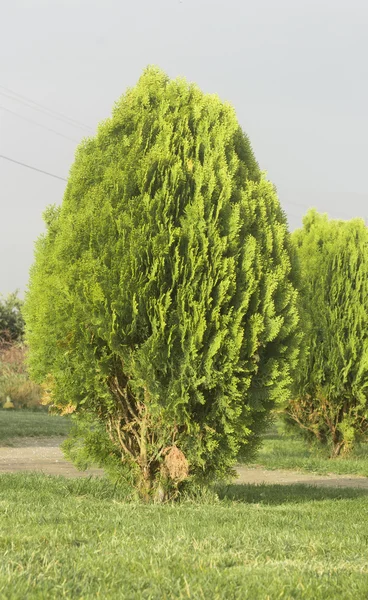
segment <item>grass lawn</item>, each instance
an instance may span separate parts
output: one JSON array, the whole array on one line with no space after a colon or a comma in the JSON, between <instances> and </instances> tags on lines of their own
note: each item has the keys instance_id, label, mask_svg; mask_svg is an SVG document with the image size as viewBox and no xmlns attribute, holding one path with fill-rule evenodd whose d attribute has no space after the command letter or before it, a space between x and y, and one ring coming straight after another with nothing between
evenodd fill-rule
<instances>
[{"instance_id":1,"label":"grass lawn","mask_svg":"<svg viewBox=\"0 0 368 600\"><path fill-rule=\"evenodd\" d=\"M332 473L336 474L357 475L368 476L368 444L361 445L355 449L352 453L345 457L339 457L334 459L330 459L325 451L318 450L315 446L311 447L303 440L297 437L293 437L283 434L282 430L280 426L275 426L270 433L266 435L255 459L254 465L259 465L267 469L290 469L323 474Z\"/></svg>"},{"instance_id":2,"label":"grass lawn","mask_svg":"<svg viewBox=\"0 0 368 600\"><path fill-rule=\"evenodd\" d=\"M0 445L6 445L13 437L41 437L64 436L68 434L71 424L70 420L66 417L62 417L55 415L50 415L45 411L33 411L32 410L0 410Z\"/></svg>"},{"instance_id":3,"label":"grass lawn","mask_svg":"<svg viewBox=\"0 0 368 600\"><path fill-rule=\"evenodd\" d=\"M209 497L207 501L178 503L174 505L144 505L127 501L123 492L105 480L69 480L38 475L0 475L0 599L5 600L66 598L71 599L200 599L247 600L286 598L299 599L368 599L368 494L362 490L321 489L301 486L231 486L220 491L218 499Z\"/></svg>"}]
</instances>

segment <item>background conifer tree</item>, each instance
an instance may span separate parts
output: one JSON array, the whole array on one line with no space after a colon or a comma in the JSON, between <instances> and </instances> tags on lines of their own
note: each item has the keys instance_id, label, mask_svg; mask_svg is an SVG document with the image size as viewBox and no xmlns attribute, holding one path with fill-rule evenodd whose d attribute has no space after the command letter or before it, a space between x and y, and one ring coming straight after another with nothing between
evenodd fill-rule
<instances>
[{"instance_id":1,"label":"background conifer tree","mask_svg":"<svg viewBox=\"0 0 368 600\"><path fill-rule=\"evenodd\" d=\"M17 291L9 294L5 297L0 294L0 341L21 341L24 334L24 322L22 312L23 301L18 296Z\"/></svg>"},{"instance_id":2,"label":"background conifer tree","mask_svg":"<svg viewBox=\"0 0 368 600\"><path fill-rule=\"evenodd\" d=\"M182 480L221 477L229 473L239 452L252 453L274 401L287 399L291 368L297 358L297 324L296 293L292 281L289 238L286 220L272 185L261 174L246 135L241 131L232 107L181 79L171 80L157 68L147 68L138 83L117 102L111 118L101 124L95 137L80 144L61 207L46 211L47 233L38 240L25 309L32 376L44 385L45 397L62 412L75 412L80 426L68 448L71 456L77 457L80 443L85 454L106 467L114 465L131 477L145 499L155 492L160 498L178 488Z\"/></svg>"},{"instance_id":3,"label":"background conifer tree","mask_svg":"<svg viewBox=\"0 0 368 600\"><path fill-rule=\"evenodd\" d=\"M300 299L301 320L305 330L304 344L305 348L297 373L294 399L287 409L288 419L296 424L308 435L317 438L322 444L332 444L332 456L336 456L343 450L349 449L357 439L368 434L368 231L362 219L354 219L350 221L329 220L327 216L310 211L304 219L302 228L292 233L292 239L299 265L301 282Z\"/></svg>"}]
</instances>

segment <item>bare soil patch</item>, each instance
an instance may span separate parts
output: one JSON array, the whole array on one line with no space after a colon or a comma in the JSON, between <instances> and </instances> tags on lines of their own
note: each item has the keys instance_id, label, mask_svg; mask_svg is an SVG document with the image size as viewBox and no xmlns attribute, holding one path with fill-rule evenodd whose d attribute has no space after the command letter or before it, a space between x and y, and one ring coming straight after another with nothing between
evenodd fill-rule
<instances>
[{"instance_id":1,"label":"bare soil patch","mask_svg":"<svg viewBox=\"0 0 368 600\"><path fill-rule=\"evenodd\" d=\"M59 475L71 477L103 476L103 470L95 468L84 471L78 471L70 462L66 460L60 448L63 439L59 436L50 438L14 438L8 441L6 446L0 448L0 473L6 473L28 471L36 471L52 475ZM316 475L287 470L266 470L262 468L249 468L245 466L237 466L238 477L235 483L246 484L276 484L287 485L300 483L301 484L328 487L339 487L344 488L351 487L368 489L368 477L338 475L334 474L328 475Z\"/></svg>"},{"instance_id":2,"label":"bare soil patch","mask_svg":"<svg viewBox=\"0 0 368 600\"><path fill-rule=\"evenodd\" d=\"M237 466L238 478L235 483L254 484L278 484L284 485L297 484L312 485L322 487L335 487L346 488L351 487L355 488L368 489L368 478L361 476L338 475L336 474L322 475L303 473L298 471L284 470L266 470L260 467L254 468L248 468L244 466Z\"/></svg>"},{"instance_id":3,"label":"bare soil patch","mask_svg":"<svg viewBox=\"0 0 368 600\"><path fill-rule=\"evenodd\" d=\"M41 472L52 475L59 475L70 477L103 476L103 470L99 469L89 469L85 471L78 471L70 462L66 460L61 450L60 445L64 439L59 436L51 438L14 438L8 441L7 447L0 447L0 473L10 473L26 471Z\"/></svg>"}]
</instances>

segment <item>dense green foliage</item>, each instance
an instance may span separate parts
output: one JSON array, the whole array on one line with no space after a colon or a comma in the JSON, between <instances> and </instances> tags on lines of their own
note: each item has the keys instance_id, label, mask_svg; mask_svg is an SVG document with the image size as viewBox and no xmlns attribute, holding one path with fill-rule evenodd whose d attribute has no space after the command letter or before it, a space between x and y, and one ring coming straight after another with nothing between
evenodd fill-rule
<instances>
[{"instance_id":1,"label":"dense green foliage","mask_svg":"<svg viewBox=\"0 0 368 600\"><path fill-rule=\"evenodd\" d=\"M273 186L261 175L248 140L239 127L233 108L183 80L170 81L158 68L148 68L137 85L117 102L111 118L100 125L97 136L82 143L77 153L61 208L50 208L45 215L48 231L38 242L25 309L32 375L43 384L51 402L63 412L75 412L82 425L76 434L76 445L86 444L95 460L100 451L101 464L114 456L120 467L134 472L144 496L159 485L160 494L188 477L220 477L228 474L240 450L251 455L274 401L287 399L291 368L297 359L296 329L297 325L296 294L292 281L288 229Z\"/></svg>"},{"instance_id":2,"label":"dense green foliage","mask_svg":"<svg viewBox=\"0 0 368 600\"><path fill-rule=\"evenodd\" d=\"M305 599L312 600L362 600L368 598L367 548L368 528L368 495L364 490L321 489L305 486L232 486L217 500L150 506L127 502L119 488L103 480L71 480L34 475L2 475L0 479L0 534L2 554L0 564L0 599L5 600L43 600L47 598L157 600L201 599L226 600Z\"/></svg>"},{"instance_id":3,"label":"dense green foliage","mask_svg":"<svg viewBox=\"0 0 368 600\"><path fill-rule=\"evenodd\" d=\"M289 419L310 435L314 436L322 443L332 444L332 455L338 455L340 451L349 449L357 439L366 438L368 433L368 231L362 219L347 221L328 220L327 216L311 211L304 219L303 228L294 232L292 238L299 264L301 281L300 307L301 317L306 333L304 340L306 351L303 355L296 379L296 394L288 409Z\"/></svg>"},{"instance_id":4,"label":"dense green foliage","mask_svg":"<svg viewBox=\"0 0 368 600\"><path fill-rule=\"evenodd\" d=\"M0 340L13 341L19 341L23 337L24 331L24 322L21 310L23 304L22 300L18 297L17 292L13 292L5 297L0 295Z\"/></svg>"}]
</instances>

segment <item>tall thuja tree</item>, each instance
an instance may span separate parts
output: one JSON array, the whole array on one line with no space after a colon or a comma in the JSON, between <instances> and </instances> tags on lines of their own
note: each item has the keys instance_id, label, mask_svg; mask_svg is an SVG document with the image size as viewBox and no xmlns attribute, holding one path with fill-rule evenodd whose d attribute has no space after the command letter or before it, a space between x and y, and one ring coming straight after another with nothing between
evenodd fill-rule
<instances>
[{"instance_id":1,"label":"tall thuja tree","mask_svg":"<svg viewBox=\"0 0 368 600\"><path fill-rule=\"evenodd\" d=\"M297 358L297 325L296 294L292 280L289 237L286 220L272 185L261 174L246 136L240 129L233 108L181 79L171 81L157 68L148 68L136 85L117 102L111 118L101 124L95 137L80 144L61 208L46 211L47 233L38 241L25 308L32 375L44 385L46 398L62 412L74 412L80 425L80 439L68 445L70 454L82 444L85 453L104 466L114 462L125 474L129 473L144 497L176 488L187 476L215 478L228 474L239 452L252 452L274 401L287 398L291 369Z\"/></svg>"},{"instance_id":2,"label":"tall thuja tree","mask_svg":"<svg viewBox=\"0 0 368 600\"><path fill-rule=\"evenodd\" d=\"M329 220L326 215L321 215L311 210L304 219L303 228L292 233L292 240L299 265L301 285L300 302L301 319L305 327L304 342L306 349L302 357L295 384L295 396L287 410L288 420L296 424L307 434L332 447L332 456L336 456L343 450L348 450L357 439L368 436L368 231L362 219L354 219L350 221Z\"/></svg>"}]
</instances>

